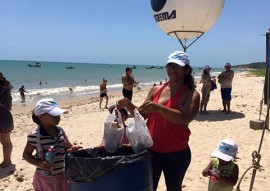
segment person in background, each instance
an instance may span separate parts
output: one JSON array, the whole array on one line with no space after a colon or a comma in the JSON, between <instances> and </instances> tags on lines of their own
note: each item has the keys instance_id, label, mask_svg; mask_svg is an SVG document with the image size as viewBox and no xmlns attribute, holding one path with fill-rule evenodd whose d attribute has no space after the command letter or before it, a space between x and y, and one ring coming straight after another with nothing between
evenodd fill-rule
<instances>
[{"instance_id":1,"label":"person in background","mask_svg":"<svg viewBox=\"0 0 270 191\"><path fill-rule=\"evenodd\" d=\"M56 102L51 98L43 98L37 102L34 110L32 116L33 122L35 122L38 126L36 130L27 136L27 143L24 149L23 154L23 158L29 163L36 166L36 170L34 174L33 183L34 190L41 191L69 191L68 182L65 176L64 171L64 160L66 152L75 151L83 147L78 146L74 147L70 142L67 137L63 129L57 126L60 121L60 115L67 112L66 110L59 108ZM50 146L54 146L56 154L56 157L53 164L49 164L45 161L44 156ZM50 176L45 175L47 171L51 172ZM32 153L35 151L35 154Z\"/></svg>"},{"instance_id":2,"label":"person in background","mask_svg":"<svg viewBox=\"0 0 270 191\"><path fill-rule=\"evenodd\" d=\"M211 87L211 77L210 73L211 67L209 65L205 65L203 69L203 72L201 78L201 82L203 85L201 90L202 96L201 102L200 109L201 114L206 113L204 114L209 114L206 109L207 107L208 102L210 97Z\"/></svg>"},{"instance_id":3,"label":"person in background","mask_svg":"<svg viewBox=\"0 0 270 191\"><path fill-rule=\"evenodd\" d=\"M150 149L153 175L153 190L157 189L159 180L162 173L164 174L166 185L168 191L182 191L182 182L191 160L191 152L188 144L190 133L189 124L195 117L199 111L200 99L200 95L195 89L194 79L192 76L192 69L190 65L188 55L184 52L180 51L176 51L170 54L166 66L167 73L169 80L161 86L153 86L143 104L139 107L135 106L129 99L125 98L122 99L117 102L117 109L125 108L129 111L130 116L134 115L134 109L138 108L141 114L146 118L148 118L147 123L148 128L153 141L153 145Z\"/></svg>"},{"instance_id":4,"label":"person in background","mask_svg":"<svg viewBox=\"0 0 270 191\"><path fill-rule=\"evenodd\" d=\"M107 87L107 80L103 78L103 81L100 85L100 98L99 107L101 110L101 106L104 96L106 100L105 107L105 108L109 108L107 107L109 98L108 97L107 93L108 91L106 85Z\"/></svg>"},{"instance_id":5,"label":"person in background","mask_svg":"<svg viewBox=\"0 0 270 191\"><path fill-rule=\"evenodd\" d=\"M225 114L229 114L231 112L230 107L231 97L232 87L232 83L234 76L234 72L235 71L231 70L231 65L230 63L226 63L225 66L225 71L224 71L218 76L218 80L221 84L221 93L223 108L222 112L225 112Z\"/></svg>"},{"instance_id":6,"label":"person in background","mask_svg":"<svg viewBox=\"0 0 270 191\"><path fill-rule=\"evenodd\" d=\"M25 93L29 93L25 90L25 88L23 84L19 90L22 101L21 99L21 103L25 103Z\"/></svg>"},{"instance_id":7,"label":"person in background","mask_svg":"<svg viewBox=\"0 0 270 191\"><path fill-rule=\"evenodd\" d=\"M224 139L219 142L219 143L216 148L211 155L211 157L213 157L210 162L207 166L202 172L203 177L209 177L208 191L215 191L220 190L229 191L233 191L233 188L236 184L238 180L239 170L238 165L232 161L236 155L238 150L238 146L237 145L233 140L229 139Z\"/></svg>"},{"instance_id":8,"label":"person in background","mask_svg":"<svg viewBox=\"0 0 270 191\"><path fill-rule=\"evenodd\" d=\"M11 158L13 146L11 140L10 135L14 127L13 118L12 113L11 115L12 103L11 90L13 87L9 81L4 78L2 73L0 71L0 141L2 145L3 149L3 161L0 163L0 167L3 168L9 167L12 163Z\"/></svg>"},{"instance_id":9,"label":"person in background","mask_svg":"<svg viewBox=\"0 0 270 191\"><path fill-rule=\"evenodd\" d=\"M132 68L128 67L126 67L126 71L125 74L123 74L122 78L121 78L123 86L122 93L124 97L125 98L130 99L128 100L132 101L133 91L133 87L137 85L137 83L134 78L132 74Z\"/></svg>"}]
</instances>

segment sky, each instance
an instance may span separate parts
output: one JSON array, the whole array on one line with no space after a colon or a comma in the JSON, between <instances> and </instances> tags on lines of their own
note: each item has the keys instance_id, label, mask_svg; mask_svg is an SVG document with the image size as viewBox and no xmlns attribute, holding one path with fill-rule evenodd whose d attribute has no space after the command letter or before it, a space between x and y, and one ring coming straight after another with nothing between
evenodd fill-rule
<instances>
[{"instance_id":1,"label":"sky","mask_svg":"<svg viewBox=\"0 0 270 191\"><path fill-rule=\"evenodd\" d=\"M139 65L165 65L168 56L172 51L183 50L177 39L164 33L154 20L150 0L26 0L0 0L0 60L18 60L41 61L70 62ZM213 67L223 67L225 63L229 62L233 65L246 64L254 62L262 62L266 60L266 45L265 34L270 27L270 0L225 0L225 4L221 15L213 27L191 46L187 50L192 66L201 67L207 64Z\"/></svg>"}]
</instances>

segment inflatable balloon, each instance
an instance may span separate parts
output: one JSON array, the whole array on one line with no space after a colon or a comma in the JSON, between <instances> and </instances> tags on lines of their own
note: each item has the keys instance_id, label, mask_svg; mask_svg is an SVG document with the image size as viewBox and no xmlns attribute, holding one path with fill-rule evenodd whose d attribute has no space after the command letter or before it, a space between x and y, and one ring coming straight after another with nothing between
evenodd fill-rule
<instances>
[{"instance_id":1,"label":"inflatable balloon","mask_svg":"<svg viewBox=\"0 0 270 191\"><path fill-rule=\"evenodd\" d=\"M212 27L220 16L224 5L224 0L151 0L151 6L153 11L153 15L155 20L161 29L166 33L171 36L186 40L190 38L194 38L199 37L202 35Z\"/></svg>"}]
</instances>

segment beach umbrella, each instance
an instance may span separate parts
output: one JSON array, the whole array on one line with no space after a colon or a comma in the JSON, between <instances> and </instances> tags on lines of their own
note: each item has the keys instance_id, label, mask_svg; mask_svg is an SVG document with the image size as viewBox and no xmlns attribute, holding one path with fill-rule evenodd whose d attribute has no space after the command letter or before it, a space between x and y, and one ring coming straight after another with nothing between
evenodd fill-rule
<instances>
[{"instance_id":1,"label":"beach umbrella","mask_svg":"<svg viewBox=\"0 0 270 191\"><path fill-rule=\"evenodd\" d=\"M151 6L153 11L153 15L155 20L159 26L165 33L169 35L177 38L185 51L192 44L197 40L207 31L213 26L220 16L224 5L224 0L151 0ZM189 39L192 42L188 45L186 44Z\"/></svg>"}]
</instances>

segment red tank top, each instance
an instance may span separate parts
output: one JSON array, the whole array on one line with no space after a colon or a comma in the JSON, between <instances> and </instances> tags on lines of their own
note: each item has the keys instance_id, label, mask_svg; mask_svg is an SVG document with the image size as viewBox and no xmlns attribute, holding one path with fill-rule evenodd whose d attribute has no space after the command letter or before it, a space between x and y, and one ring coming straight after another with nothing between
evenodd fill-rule
<instances>
[{"instance_id":1,"label":"red tank top","mask_svg":"<svg viewBox=\"0 0 270 191\"><path fill-rule=\"evenodd\" d=\"M188 146L189 137L191 133L189 129L188 128L181 125L176 124L169 121L157 112L153 112L149 114L147 123L149 131L153 140L153 145L151 148L153 151L161 153L166 153L178 151L186 149ZM187 88L185 85L184 87L179 90L171 99L169 99L165 106L169 108L180 110L181 105L180 101L183 94ZM157 103L161 93L164 88L168 83L167 81L159 90L158 90L154 97L153 101Z\"/></svg>"}]
</instances>

